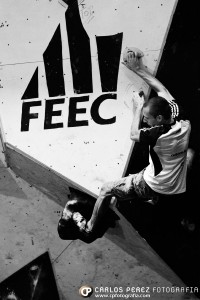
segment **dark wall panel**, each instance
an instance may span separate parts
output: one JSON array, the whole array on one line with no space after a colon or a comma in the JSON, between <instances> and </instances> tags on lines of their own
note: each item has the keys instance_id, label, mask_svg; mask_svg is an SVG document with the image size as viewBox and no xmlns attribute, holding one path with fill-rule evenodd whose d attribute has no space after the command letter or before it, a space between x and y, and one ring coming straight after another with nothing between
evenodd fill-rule
<instances>
[{"instance_id":1,"label":"dark wall panel","mask_svg":"<svg viewBox=\"0 0 200 300\"><path fill-rule=\"evenodd\" d=\"M23 100L28 99L38 98L39 97L38 84L38 67L37 67L27 87L21 99Z\"/></svg>"},{"instance_id":2,"label":"dark wall panel","mask_svg":"<svg viewBox=\"0 0 200 300\"><path fill-rule=\"evenodd\" d=\"M122 43L123 33L119 33L115 35L96 37L98 52L98 57L100 73L102 90L104 92L112 91L116 91L117 89L117 84L119 67Z\"/></svg>"},{"instance_id":3,"label":"dark wall panel","mask_svg":"<svg viewBox=\"0 0 200 300\"><path fill-rule=\"evenodd\" d=\"M48 46L43 55L46 74L47 85L49 93L49 97L64 96L65 94L65 87L63 69L62 45L61 36L60 25L59 25L56 30Z\"/></svg>"},{"instance_id":4,"label":"dark wall panel","mask_svg":"<svg viewBox=\"0 0 200 300\"><path fill-rule=\"evenodd\" d=\"M74 88L74 92L78 94L85 93L93 93L92 74L92 70L91 53L89 36L87 34L82 24L80 16L79 11L77 0L70 0L68 1L64 1L68 4L68 8L66 12L66 23L68 36L70 55L70 59L72 71L73 83Z\"/></svg>"}]
</instances>

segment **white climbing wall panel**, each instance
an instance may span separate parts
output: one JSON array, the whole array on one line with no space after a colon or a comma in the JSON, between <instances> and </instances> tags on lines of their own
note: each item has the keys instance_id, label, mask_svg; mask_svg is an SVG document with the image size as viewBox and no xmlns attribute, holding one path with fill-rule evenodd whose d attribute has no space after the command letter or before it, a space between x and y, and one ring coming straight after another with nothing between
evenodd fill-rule
<instances>
[{"instance_id":1,"label":"white climbing wall panel","mask_svg":"<svg viewBox=\"0 0 200 300\"><path fill-rule=\"evenodd\" d=\"M148 88L139 78L121 64L122 57L120 58L119 71L117 79L117 91L102 91L98 54L96 37L108 36L122 34L121 52L128 46L134 46L139 48L145 53L144 62L153 73L157 68L159 61L176 4L176 0L108 0L88 0L78 1L78 8L83 26L89 38L91 51L93 92L78 94L74 92L68 38L65 17L68 6L61 0L7 0L0 3L0 94L0 111L4 133L6 141L74 182L93 195L97 195L103 182L113 180L122 176L128 161L132 145L129 137L132 118L131 101L131 92L142 88L147 95ZM59 25L62 48L62 61L65 95L49 96L47 80L43 55ZM36 69L38 71L36 81L38 85L38 94L32 98L22 99ZM61 124L58 128L43 129L46 116L46 101L56 100L52 109L51 124ZM33 103L29 112L23 113L28 117L29 127L22 131L22 124L26 123L22 114L23 103ZM77 101L75 117L68 109L73 100L73 96ZM101 124L95 119L94 115L103 120L111 120L110 124ZM70 118L75 118L76 126L69 126ZM106 95L104 101L95 106L102 95ZM79 126L79 121L84 121L84 125ZM82 102L77 100L85 96ZM113 98L107 94L115 94ZM58 49L54 48L55 56Z\"/></svg>"}]
</instances>

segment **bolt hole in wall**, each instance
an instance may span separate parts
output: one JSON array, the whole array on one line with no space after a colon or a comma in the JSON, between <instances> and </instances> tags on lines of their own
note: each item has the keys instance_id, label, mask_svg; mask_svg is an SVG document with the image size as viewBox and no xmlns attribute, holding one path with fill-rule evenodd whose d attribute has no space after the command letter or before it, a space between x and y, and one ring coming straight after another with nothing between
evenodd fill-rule
<instances>
[{"instance_id":1,"label":"bolt hole in wall","mask_svg":"<svg viewBox=\"0 0 200 300\"><path fill-rule=\"evenodd\" d=\"M156 208L149 204L133 203L120 204L120 209L130 220L138 231L167 263L184 282L187 286L198 287L198 291L200 291L200 234L199 213L197 200L198 190L197 191L200 166L200 128L198 115L200 110L200 59L199 55L200 49L200 19L198 15L197 2L190 6L188 1L178 1L177 5L167 37L162 56L160 62L156 77L167 87L185 113L185 117L191 121L192 129L189 146L195 150L195 160L191 169L188 173L187 193L183 197L165 200L165 207L160 206ZM148 149L144 149L136 142L127 172L128 173L138 172L148 164ZM200 299L200 292L196 293ZM154 95L153 91L150 97Z\"/></svg>"}]
</instances>

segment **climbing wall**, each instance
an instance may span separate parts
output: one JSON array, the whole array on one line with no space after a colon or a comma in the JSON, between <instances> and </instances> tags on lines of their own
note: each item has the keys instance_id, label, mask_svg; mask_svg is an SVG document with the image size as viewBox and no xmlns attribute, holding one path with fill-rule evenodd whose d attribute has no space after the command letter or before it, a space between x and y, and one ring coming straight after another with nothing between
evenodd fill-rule
<instances>
[{"instance_id":1,"label":"climbing wall","mask_svg":"<svg viewBox=\"0 0 200 300\"><path fill-rule=\"evenodd\" d=\"M148 95L148 86L136 75L121 64L123 50L128 46L134 46L140 48L145 54L144 63L152 73L156 72L170 24L176 5L177 0L126 0L122 1L114 0L71 0L65 1L59 0L19 0L15 2L9 0L1 2L0 47L1 58L0 67L0 90L1 94L0 111L5 143L12 149L30 157L45 166L48 170L52 170L66 179L68 183L96 196L103 182L113 180L123 176L127 166L133 145L129 137L132 118L132 92L142 90ZM9 155L11 167L15 168L16 159L12 159L12 150ZM43 172L37 172L37 180L42 182ZM26 178L26 162L21 167Z\"/></svg>"}]
</instances>

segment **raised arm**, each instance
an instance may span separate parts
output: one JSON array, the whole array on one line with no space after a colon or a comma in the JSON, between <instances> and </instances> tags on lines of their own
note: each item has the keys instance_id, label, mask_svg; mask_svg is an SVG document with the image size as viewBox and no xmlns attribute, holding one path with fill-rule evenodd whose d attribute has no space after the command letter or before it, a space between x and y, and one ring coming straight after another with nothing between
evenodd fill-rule
<instances>
[{"instance_id":1,"label":"raised arm","mask_svg":"<svg viewBox=\"0 0 200 300\"><path fill-rule=\"evenodd\" d=\"M144 102L144 98L143 95L138 95L140 94L136 93L137 92L133 93L132 104L133 102L133 119L131 127L130 136L131 140L138 142L140 137L140 130L139 128L141 119L141 115Z\"/></svg>"},{"instance_id":2,"label":"raised arm","mask_svg":"<svg viewBox=\"0 0 200 300\"><path fill-rule=\"evenodd\" d=\"M131 47L127 49L126 50L127 54L125 58L123 63L126 67L134 72L144 80L158 95L163 97L167 99L168 100L173 100L172 96L162 83L157 79L147 70L143 64L142 59L144 55L142 51L137 48Z\"/></svg>"}]
</instances>

